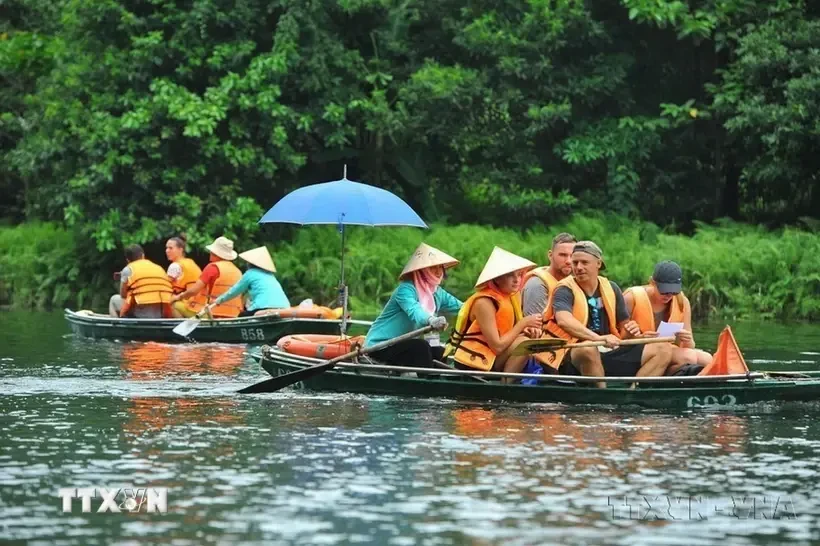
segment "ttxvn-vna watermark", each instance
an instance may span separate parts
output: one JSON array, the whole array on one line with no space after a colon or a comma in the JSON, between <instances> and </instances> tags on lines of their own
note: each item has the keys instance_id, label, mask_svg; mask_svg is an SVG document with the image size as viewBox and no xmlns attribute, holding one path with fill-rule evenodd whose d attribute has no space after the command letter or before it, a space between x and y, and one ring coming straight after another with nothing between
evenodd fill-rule
<instances>
[{"instance_id":1,"label":"ttxvn-vna watermark","mask_svg":"<svg viewBox=\"0 0 820 546\"><path fill-rule=\"evenodd\" d=\"M92 488L59 488L58 493L62 500L62 513L71 513L75 505L74 500L78 498L83 513L95 512L100 513L109 512L118 513L123 512L134 513L142 511L160 513L167 513L167 488L162 487L140 488L110 488L94 487ZM92 499L96 500L94 504L96 509L92 510Z\"/></svg>"}]
</instances>

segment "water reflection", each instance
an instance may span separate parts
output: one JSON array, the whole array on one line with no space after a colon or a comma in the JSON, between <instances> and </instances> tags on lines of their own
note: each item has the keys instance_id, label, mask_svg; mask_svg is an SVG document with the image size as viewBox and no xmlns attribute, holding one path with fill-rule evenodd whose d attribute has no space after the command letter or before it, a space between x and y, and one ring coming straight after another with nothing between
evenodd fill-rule
<instances>
[{"instance_id":1,"label":"water reflection","mask_svg":"<svg viewBox=\"0 0 820 546\"><path fill-rule=\"evenodd\" d=\"M243 364L245 357L245 347L240 345L214 344L169 344L154 342L133 342L111 347L113 359L121 362L122 370L128 373L132 379L164 379L170 376L199 374L220 375L235 375Z\"/></svg>"},{"instance_id":2,"label":"water reflection","mask_svg":"<svg viewBox=\"0 0 820 546\"><path fill-rule=\"evenodd\" d=\"M11 343L2 356L0 408L0 537L11 540L80 545L119 543L230 544L473 544L477 545L588 544L749 544L816 543L820 538L820 494L815 486L820 476L820 404L764 405L723 412L698 411L677 413L540 405L471 404L455 401L286 391L266 397L238 397L232 392L260 378L260 373L241 345L124 343L55 336L44 343L43 320L30 320L30 331L16 324L0 332ZM119 484L169 486L168 515L60 514L56 488ZM790 499L797 518L735 518L703 503L705 520L646 518L640 498L693 497L725 501L733 495L753 499ZM788 349L763 352L771 336L759 336L759 330L735 328L742 347L754 335L761 340L746 353L761 350L760 359L817 360L816 345L793 343ZM780 335L783 343L804 337ZM636 509L631 516L624 512L625 502Z\"/></svg>"}]
</instances>

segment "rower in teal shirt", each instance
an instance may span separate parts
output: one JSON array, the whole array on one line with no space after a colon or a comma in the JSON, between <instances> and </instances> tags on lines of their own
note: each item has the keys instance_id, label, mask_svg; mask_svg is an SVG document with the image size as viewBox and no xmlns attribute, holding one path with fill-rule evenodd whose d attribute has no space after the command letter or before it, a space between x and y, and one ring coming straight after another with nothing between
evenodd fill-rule
<instances>
[{"instance_id":1,"label":"rower in teal shirt","mask_svg":"<svg viewBox=\"0 0 820 546\"><path fill-rule=\"evenodd\" d=\"M444 277L445 268L454 267L459 261L439 250L422 243L416 250L399 277L401 281L366 336L365 348L397 337L428 325L433 326L436 331L443 330L447 324L446 320L441 314L457 315L463 303L439 286ZM439 345L431 347L427 340L417 338L403 341L371 354L374 359L388 364L418 367L433 367L433 359L440 360L443 354L443 347Z\"/></svg>"},{"instance_id":2,"label":"rower in teal shirt","mask_svg":"<svg viewBox=\"0 0 820 546\"><path fill-rule=\"evenodd\" d=\"M412 281L402 281L393 293L381 313L370 328L366 337L365 347L391 339L428 325L431 317L438 314L456 315L462 306L462 302L442 288L437 286L434 293L435 313L430 313L423 309L420 304L417 291Z\"/></svg>"},{"instance_id":3,"label":"rower in teal shirt","mask_svg":"<svg viewBox=\"0 0 820 546\"><path fill-rule=\"evenodd\" d=\"M286 308L290 307L290 303L274 273L276 271L273 261L267 248L263 246L239 254L239 257L250 263L250 268L244 273L239 281L226 292L217 298L214 303L216 305L241 295L246 295L245 309L239 316L252 316L259 310Z\"/></svg>"}]
</instances>

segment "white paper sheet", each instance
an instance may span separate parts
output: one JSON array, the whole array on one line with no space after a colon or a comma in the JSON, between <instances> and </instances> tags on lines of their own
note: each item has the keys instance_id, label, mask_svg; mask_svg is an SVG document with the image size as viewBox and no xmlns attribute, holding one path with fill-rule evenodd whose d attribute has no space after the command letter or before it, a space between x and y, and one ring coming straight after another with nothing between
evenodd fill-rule
<instances>
[{"instance_id":1,"label":"white paper sheet","mask_svg":"<svg viewBox=\"0 0 820 546\"><path fill-rule=\"evenodd\" d=\"M658 336L661 337L674 336L678 332L683 329L684 323L678 322L668 323L663 320L658 328Z\"/></svg>"}]
</instances>

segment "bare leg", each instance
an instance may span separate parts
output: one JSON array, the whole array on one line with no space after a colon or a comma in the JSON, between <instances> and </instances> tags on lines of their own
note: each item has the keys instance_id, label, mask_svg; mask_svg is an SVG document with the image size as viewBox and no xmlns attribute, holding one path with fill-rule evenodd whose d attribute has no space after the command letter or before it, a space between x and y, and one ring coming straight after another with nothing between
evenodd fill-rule
<instances>
[{"instance_id":1,"label":"bare leg","mask_svg":"<svg viewBox=\"0 0 820 546\"><path fill-rule=\"evenodd\" d=\"M109 315L113 317L120 317L120 312L123 307L125 302L123 298L118 294L111 296L109 303Z\"/></svg>"},{"instance_id":2,"label":"bare leg","mask_svg":"<svg viewBox=\"0 0 820 546\"><path fill-rule=\"evenodd\" d=\"M583 376L594 377L604 377L605 373L601 359L600 353L597 347L587 347L581 348L571 349L570 356L573 365L580 371ZM596 382L595 385L598 388L606 388L606 382Z\"/></svg>"},{"instance_id":3,"label":"bare leg","mask_svg":"<svg viewBox=\"0 0 820 546\"><path fill-rule=\"evenodd\" d=\"M671 363L666 373L672 375L677 372L680 368L687 364L696 364L705 367L712 363L712 355L702 350L674 347L673 350Z\"/></svg>"},{"instance_id":4,"label":"bare leg","mask_svg":"<svg viewBox=\"0 0 820 546\"><path fill-rule=\"evenodd\" d=\"M665 343L646 345L643 350L641 361L641 366L636 375L638 377L644 377L663 376L671 362L674 349L673 345Z\"/></svg>"},{"instance_id":5,"label":"bare leg","mask_svg":"<svg viewBox=\"0 0 820 546\"><path fill-rule=\"evenodd\" d=\"M529 357L527 354L511 356L512 351L523 341L530 338L523 336L519 336L508 348L496 358L493 369L502 371L508 373L521 373L524 368ZM511 383L517 379L509 378L503 378L501 382Z\"/></svg>"},{"instance_id":6,"label":"bare leg","mask_svg":"<svg viewBox=\"0 0 820 546\"><path fill-rule=\"evenodd\" d=\"M175 318L185 318L178 308L178 306L181 307L182 302L178 301L172 304L171 309L172 317Z\"/></svg>"}]
</instances>

